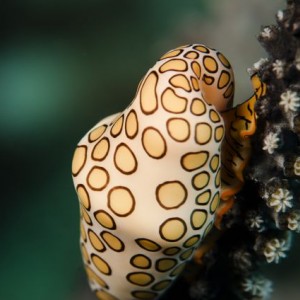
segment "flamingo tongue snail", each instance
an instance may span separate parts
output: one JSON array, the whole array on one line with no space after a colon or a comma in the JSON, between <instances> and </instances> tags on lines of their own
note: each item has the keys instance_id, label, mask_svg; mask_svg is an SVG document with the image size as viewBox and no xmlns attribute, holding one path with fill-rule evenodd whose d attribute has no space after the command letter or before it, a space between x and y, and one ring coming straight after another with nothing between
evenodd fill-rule
<instances>
[{"instance_id":1,"label":"flamingo tongue snail","mask_svg":"<svg viewBox=\"0 0 300 300\"><path fill-rule=\"evenodd\" d=\"M94 126L82 139L75 150L72 166L73 177L80 204L81 250L87 275L91 286L98 298L103 300L158 299L179 275L214 224L216 214L218 222L230 206L235 193L241 189L243 180L242 172L250 153L250 145L247 137L255 132L254 102L264 93L262 83L254 76L255 94L246 103L230 110L234 94L233 72L229 62L220 52L199 44L178 47L165 54L147 73L140 83L135 98L124 111L104 119ZM220 198L224 200L224 205L219 205Z\"/></svg>"}]
</instances>

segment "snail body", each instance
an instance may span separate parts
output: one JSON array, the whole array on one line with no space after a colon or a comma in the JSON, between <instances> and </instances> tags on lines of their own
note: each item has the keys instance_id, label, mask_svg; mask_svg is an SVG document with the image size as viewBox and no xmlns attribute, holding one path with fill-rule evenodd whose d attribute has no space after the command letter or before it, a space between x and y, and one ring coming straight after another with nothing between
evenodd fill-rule
<instances>
[{"instance_id":1,"label":"snail body","mask_svg":"<svg viewBox=\"0 0 300 300\"><path fill-rule=\"evenodd\" d=\"M226 124L234 96L233 72L229 62L220 52L202 45L195 44L177 48L165 54L147 73L140 83L135 98L124 111L104 119L94 126L80 141L75 151L72 166L73 179L80 203L81 217L81 250L88 278L91 286L98 298L103 300L156 299L168 288L183 270L186 263L193 255L196 249L213 226L222 193L221 186L221 157L222 147L228 152L222 144L226 131ZM227 199L235 193L230 194L230 182L226 188Z\"/></svg>"}]
</instances>

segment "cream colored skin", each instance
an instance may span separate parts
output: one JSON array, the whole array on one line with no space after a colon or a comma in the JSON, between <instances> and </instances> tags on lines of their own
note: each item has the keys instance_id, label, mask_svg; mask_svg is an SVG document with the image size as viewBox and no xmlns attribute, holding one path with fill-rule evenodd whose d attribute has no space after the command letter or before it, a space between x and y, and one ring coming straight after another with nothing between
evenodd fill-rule
<instances>
[{"instance_id":1,"label":"cream colored skin","mask_svg":"<svg viewBox=\"0 0 300 300\"><path fill-rule=\"evenodd\" d=\"M102 120L83 137L75 151L72 167L74 182L79 197L81 209L81 248L91 287L95 291L98 298L103 300L156 299L169 287L182 270L203 238L211 229L220 196L220 147L224 133L224 124L219 112L224 111L233 101L233 73L228 61L216 51L202 45L191 45L178 48L167 53L149 70L141 82L133 102L121 113Z\"/></svg>"}]
</instances>

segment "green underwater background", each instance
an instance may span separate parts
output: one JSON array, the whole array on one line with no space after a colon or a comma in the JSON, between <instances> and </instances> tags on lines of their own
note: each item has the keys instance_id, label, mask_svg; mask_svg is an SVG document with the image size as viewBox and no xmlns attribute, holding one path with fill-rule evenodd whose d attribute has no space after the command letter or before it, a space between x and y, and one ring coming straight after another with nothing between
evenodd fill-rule
<instances>
[{"instance_id":1,"label":"green underwater background","mask_svg":"<svg viewBox=\"0 0 300 300\"><path fill-rule=\"evenodd\" d=\"M73 152L78 141L95 123L106 116L122 110L131 102L140 79L162 54L183 44L204 43L223 52L232 63L236 76L236 103L244 101L252 92L247 68L265 55L256 38L261 26L275 23L276 10L285 7L285 0L231 0L227 1L205 0L168 1L164 0L122 0L48 1L28 0L0 1L0 28L1 36L0 59L0 151L1 201L1 232L2 238L0 250L0 300L90 300L95 299L88 287L81 259L79 244L79 209L71 175L71 164ZM265 270L275 284L272 299L277 300L285 298L291 300L299 299L300 260L298 255L300 248L298 236L287 259L283 260L280 265L272 265Z\"/></svg>"}]
</instances>

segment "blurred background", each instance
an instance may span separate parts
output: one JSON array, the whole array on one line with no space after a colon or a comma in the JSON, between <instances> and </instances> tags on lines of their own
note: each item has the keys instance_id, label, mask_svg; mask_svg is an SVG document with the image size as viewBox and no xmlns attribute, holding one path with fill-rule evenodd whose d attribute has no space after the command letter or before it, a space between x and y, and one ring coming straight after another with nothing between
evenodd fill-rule
<instances>
[{"instance_id":1,"label":"blurred background","mask_svg":"<svg viewBox=\"0 0 300 300\"><path fill-rule=\"evenodd\" d=\"M222 51L232 63L235 70L237 85L236 103L244 100L252 93L247 68L265 55L256 38L261 26L274 23L277 10L285 7L285 0L232 0L228 1L206 0L153 0L149 1L137 0L126 1L122 0L54 0L50 1L26 0L0 0L0 31L1 37L0 60L0 129L1 193L2 211L0 220L2 240L0 250L0 300L95 300L88 288L82 266L78 243L79 236L78 225L79 214L76 195L73 187L70 168L73 151L79 139L101 118L124 109L134 96L137 85L142 76L164 52L183 44L200 42ZM272 299L298 300L300 295L299 278L299 243L295 242L289 257L278 266L267 268L266 272L275 282L275 292Z\"/></svg>"}]
</instances>

